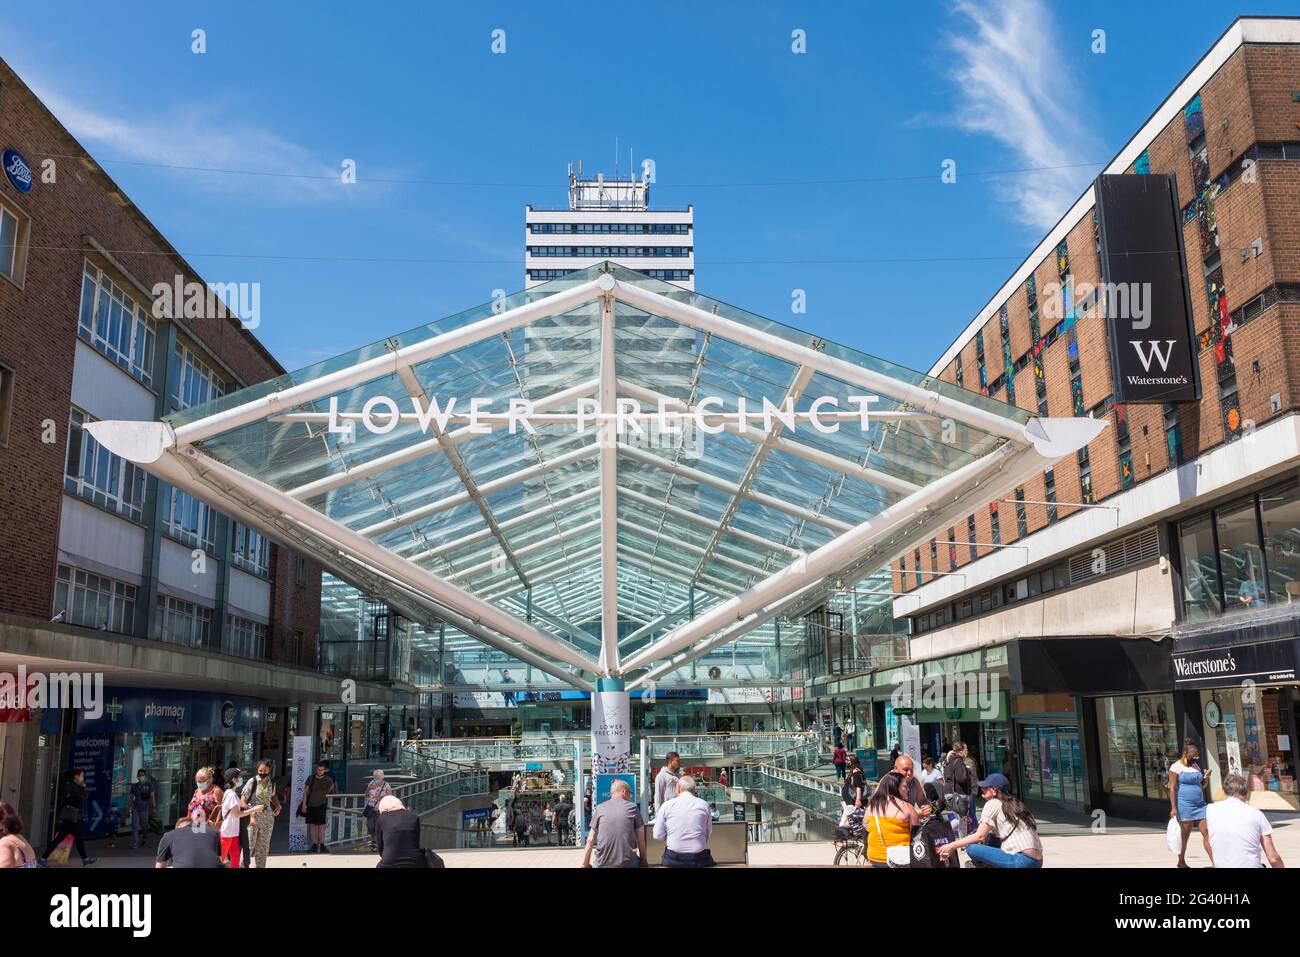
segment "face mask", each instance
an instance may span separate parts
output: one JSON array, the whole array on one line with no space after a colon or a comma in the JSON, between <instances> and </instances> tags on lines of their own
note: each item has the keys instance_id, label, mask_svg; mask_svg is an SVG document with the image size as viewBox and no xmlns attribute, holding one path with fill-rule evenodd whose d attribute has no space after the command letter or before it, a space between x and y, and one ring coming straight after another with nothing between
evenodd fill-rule
<instances>
[{"instance_id":1,"label":"face mask","mask_svg":"<svg viewBox=\"0 0 1300 957\"><path fill-rule=\"evenodd\" d=\"M235 779L234 783L235 789L241 787L245 780L240 777Z\"/></svg>"},{"instance_id":2,"label":"face mask","mask_svg":"<svg viewBox=\"0 0 1300 957\"><path fill-rule=\"evenodd\" d=\"M200 790L207 790L209 785L207 781L196 781L196 787Z\"/></svg>"}]
</instances>

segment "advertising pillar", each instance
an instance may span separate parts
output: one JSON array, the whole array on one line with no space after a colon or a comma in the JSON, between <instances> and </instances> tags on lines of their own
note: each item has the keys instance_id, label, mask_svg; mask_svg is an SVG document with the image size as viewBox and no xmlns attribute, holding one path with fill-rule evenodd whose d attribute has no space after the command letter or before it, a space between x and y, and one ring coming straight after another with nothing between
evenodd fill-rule
<instances>
[{"instance_id":1,"label":"advertising pillar","mask_svg":"<svg viewBox=\"0 0 1300 957\"><path fill-rule=\"evenodd\" d=\"M592 774L617 774L629 772L630 767L630 699L621 678L599 678L592 696Z\"/></svg>"}]
</instances>

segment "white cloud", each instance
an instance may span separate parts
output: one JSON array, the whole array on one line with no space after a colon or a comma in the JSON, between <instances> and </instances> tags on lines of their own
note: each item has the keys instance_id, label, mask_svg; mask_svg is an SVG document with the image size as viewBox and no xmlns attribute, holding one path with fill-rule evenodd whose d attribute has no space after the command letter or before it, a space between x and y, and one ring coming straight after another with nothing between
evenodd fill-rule
<instances>
[{"instance_id":1,"label":"white cloud","mask_svg":"<svg viewBox=\"0 0 1300 957\"><path fill-rule=\"evenodd\" d=\"M1052 17L1042 0L993 0L985 5L971 0L955 0L954 9L963 18L960 26L945 38L953 57L949 73L958 90L957 107L951 120L962 130L991 137L1009 150L1019 167L1077 167L1002 175L996 179L1001 196L1013 205L1017 220L1042 230L1050 227L1067 211L1099 169L1076 165L1098 159L1096 139L1089 131L1088 117L1078 85L1066 69L1067 60L1057 41Z\"/></svg>"},{"instance_id":2,"label":"white cloud","mask_svg":"<svg viewBox=\"0 0 1300 957\"><path fill-rule=\"evenodd\" d=\"M159 172L185 177L188 184L211 192L236 193L296 202L341 198L351 191L339 180L342 159L325 161L308 149L237 115L237 108L215 102L179 104L147 116L110 113L66 97L36 76L25 72L24 79L48 108L112 175L116 173L114 160L160 166ZM253 175L195 170L248 170L270 173L308 174L303 176Z\"/></svg>"}]
</instances>

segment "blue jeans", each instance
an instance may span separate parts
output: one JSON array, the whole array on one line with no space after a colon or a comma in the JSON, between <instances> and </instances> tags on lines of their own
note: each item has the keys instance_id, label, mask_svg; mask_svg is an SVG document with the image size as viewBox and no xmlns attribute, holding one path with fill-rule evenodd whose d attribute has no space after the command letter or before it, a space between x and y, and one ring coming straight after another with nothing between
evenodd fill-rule
<instances>
[{"instance_id":1,"label":"blue jeans","mask_svg":"<svg viewBox=\"0 0 1300 957\"><path fill-rule=\"evenodd\" d=\"M968 845L965 849L971 860L990 867L1014 869L1033 868L1038 868L1042 867L1042 861L1031 857L1023 853L1009 854L1000 849L981 844Z\"/></svg>"}]
</instances>

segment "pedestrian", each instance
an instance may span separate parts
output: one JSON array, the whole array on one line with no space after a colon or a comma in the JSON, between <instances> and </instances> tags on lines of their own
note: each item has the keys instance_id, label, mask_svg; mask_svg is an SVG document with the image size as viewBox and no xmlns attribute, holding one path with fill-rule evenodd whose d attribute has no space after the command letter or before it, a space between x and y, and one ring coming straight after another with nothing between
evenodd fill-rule
<instances>
[{"instance_id":1,"label":"pedestrian","mask_svg":"<svg viewBox=\"0 0 1300 957\"><path fill-rule=\"evenodd\" d=\"M516 801L514 807L513 827L514 839L514 847L528 846L528 839L529 821L526 809L521 806L521 802Z\"/></svg>"},{"instance_id":2,"label":"pedestrian","mask_svg":"<svg viewBox=\"0 0 1300 957\"><path fill-rule=\"evenodd\" d=\"M128 798L132 829L132 850L143 847L147 839L151 816L156 814L156 796L155 789L145 769L141 768L137 773L136 782L130 786Z\"/></svg>"},{"instance_id":3,"label":"pedestrian","mask_svg":"<svg viewBox=\"0 0 1300 957\"><path fill-rule=\"evenodd\" d=\"M854 722L850 719L845 722L844 729L844 739L846 747L849 751L854 751L856 744L856 736Z\"/></svg>"},{"instance_id":4,"label":"pedestrian","mask_svg":"<svg viewBox=\"0 0 1300 957\"><path fill-rule=\"evenodd\" d=\"M969 818L973 801L973 780L965 760L967 747L963 742L955 741L943 773L943 799L945 808L953 812L957 818L956 824L959 835L963 837L969 832Z\"/></svg>"},{"instance_id":5,"label":"pedestrian","mask_svg":"<svg viewBox=\"0 0 1300 957\"><path fill-rule=\"evenodd\" d=\"M389 793L378 802L376 813L378 818L375 829L375 838L380 857L377 868L426 868L430 864L425 854L420 848L420 819L416 814L405 807L399 798Z\"/></svg>"},{"instance_id":6,"label":"pedestrian","mask_svg":"<svg viewBox=\"0 0 1300 957\"><path fill-rule=\"evenodd\" d=\"M1229 773L1223 780L1224 800L1213 803L1207 807L1205 821L1213 854L1212 860L1214 868L1262 868L1261 852L1272 868L1283 868L1284 863L1274 844L1271 825L1260 810L1248 804L1249 784L1243 776Z\"/></svg>"},{"instance_id":7,"label":"pedestrian","mask_svg":"<svg viewBox=\"0 0 1300 957\"><path fill-rule=\"evenodd\" d=\"M85 772L78 769L70 772L66 781L63 797L57 817L55 833L41 857L48 859L53 852L67 837L71 836L76 850L82 861L83 866L88 866L96 861L86 853L81 828L81 823L86 793L84 785Z\"/></svg>"},{"instance_id":8,"label":"pedestrian","mask_svg":"<svg viewBox=\"0 0 1300 957\"><path fill-rule=\"evenodd\" d=\"M848 756L846 779L841 791L843 811L839 826L847 826L850 815L857 809L863 808L866 797L866 782L865 773L860 764L856 754Z\"/></svg>"},{"instance_id":9,"label":"pedestrian","mask_svg":"<svg viewBox=\"0 0 1300 957\"><path fill-rule=\"evenodd\" d=\"M842 746L843 740L843 730L840 724L837 721L833 726L833 742L834 748L838 749Z\"/></svg>"},{"instance_id":10,"label":"pedestrian","mask_svg":"<svg viewBox=\"0 0 1300 957\"><path fill-rule=\"evenodd\" d=\"M551 802L546 802L543 813L543 827L547 844L551 844L551 836L554 825L554 811Z\"/></svg>"},{"instance_id":11,"label":"pedestrian","mask_svg":"<svg viewBox=\"0 0 1300 957\"><path fill-rule=\"evenodd\" d=\"M663 804L675 798L680 777L680 755L675 751L669 751L665 758L665 764L655 777L654 802L654 811L656 815Z\"/></svg>"},{"instance_id":12,"label":"pedestrian","mask_svg":"<svg viewBox=\"0 0 1300 957\"><path fill-rule=\"evenodd\" d=\"M594 854L594 867L601 868L639 867L644 862L646 852L643 820L639 808L631 799L631 789L627 782L617 778L611 785L610 798L597 806L594 811L582 863L583 868L592 867Z\"/></svg>"},{"instance_id":13,"label":"pedestrian","mask_svg":"<svg viewBox=\"0 0 1300 957\"><path fill-rule=\"evenodd\" d=\"M241 796L242 807L249 808L261 805L264 810L254 813L249 819L248 827L249 845L249 865L261 869L265 867L276 820L282 809L273 780L271 762L265 759L258 763L255 776L244 786Z\"/></svg>"},{"instance_id":14,"label":"pedestrian","mask_svg":"<svg viewBox=\"0 0 1300 957\"><path fill-rule=\"evenodd\" d=\"M1194 742L1186 740L1179 760L1175 761L1169 768L1169 794L1171 810L1170 817L1177 819L1181 833L1181 843L1177 863L1178 868L1187 868L1185 856L1192 829L1200 830L1205 850L1213 865L1214 855L1206 823L1207 796L1206 792L1211 771L1202 767L1198 747Z\"/></svg>"},{"instance_id":15,"label":"pedestrian","mask_svg":"<svg viewBox=\"0 0 1300 957\"><path fill-rule=\"evenodd\" d=\"M902 776L890 771L882 777L866 805L866 816L864 823L867 839L868 861L872 867L906 867L910 862L910 845L911 829L921 823L921 818L912 802L905 797L902 790Z\"/></svg>"},{"instance_id":16,"label":"pedestrian","mask_svg":"<svg viewBox=\"0 0 1300 957\"><path fill-rule=\"evenodd\" d=\"M891 767L895 764L900 754L900 748L897 742L895 742L892 747L889 758Z\"/></svg>"},{"instance_id":17,"label":"pedestrian","mask_svg":"<svg viewBox=\"0 0 1300 957\"><path fill-rule=\"evenodd\" d=\"M663 841L665 845L662 860L664 868L688 868L711 867L715 865L709 846L713 821L709 804L695 796L695 780L688 774L676 781L676 796L656 808L653 833L656 839Z\"/></svg>"},{"instance_id":18,"label":"pedestrian","mask_svg":"<svg viewBox=\"0 0 1300 957\"><path fill-rule=\"evenodd\" d=\"M385 772L381 769L375 769L365 789L365 806L363 812L367 826L369 839L368 846L371 851L377 850L375 838L375 831L378 815L377 807L381 799L393 793L391 786L385 781Z\"/></svg>"},{"instance_id":19,"label":"pedestrian","mask_svg":"<svg viewBox=\"0 0 1300 957\"><path fill-rule=\"evenodd\" d=\"M941 771L936 767L935 760L931 757L924 757L922 761L922 771L915 776L921 787L923 794L937 809L940 805L938 798L941 793L943 777Z\"/></svg>"},{"instance_id":20,"label":"pedestrian","mask_svg":"<svg viewBox=\"0 0 1300 957\"><path fill-rule=\"evenodd\" d=\"M719 777L719 783L721 787L726 788L729 786L729 776L726 768L722 768Z\"/></svg>"},{"instance_id":21,"label":"pedestrian","mask_svg":"<svg viewBox=\"0 0 1300 957\"><path fill-rule=\"evenodd\" d=\"M22 835L22 821L15 809L7 803L0 802L0 869L21 868L33 868L39 866L36 853L29 843Z\"/></svg>"},{"instance_id":22,"label":"pedestrian","mask_svg":"<svg viewBox=\"0 0 1300 957\"><path fill-rule=\"evenodd\" d=\"M220 812L221 816L220 835L220 856L223 861L229 861L229 866L233 869L239 869L242 855L241 832L241 821L250 816L263 810L261 805L245 808L239 795L243 784L242 771L236 767L231 767L225 774L225 785Z\"/></svg>"},{"instance_id":23,"label":"pedestrian","mask_svg":"<svg viewBox=\"0 0 1300 957\"><path fill-rule=\"evenodd\" d=\"M218 830L210 826L203 810L199 808L176 822L174 828L163 835L159 843L156 855L155 868L218 868L222 866Z\"/></svg>"},{"instance_id":24,"label":"pedestrian","mask_svg":"<svg viewBox=\"0 0 1300 957\"><path fill-rule=\"evenodd\" d=\"M841 780L845 777L846 759L846 749L841 745L837 745L833 752L833 764L835 768L836 776L837 780Z\"/></svg>"},{"instance_id":25,"label":"pedestrian","mask_svg":"<svg viewBox=\"0 0 1300 957\"><path fill-rule=\"evenodd\" d=\"M900 753L893 764L892 771L899 776L900 790L904 799L923 812L928 803L923 786L915 775L914 763L911 757L904 753Z\"/></svg>"},{"instance_id":26,"label":"pedestrian","mask_svg":"<svg viewBox=\"0 0 1300 957\"><path fill-rule=\"evenodd\" d=\"M310 848L309 853L329 853L325 843L325 829L327 818L327 799L336 789L336 782L327 772L327 762L321 761L316 765L313 777L309 778L303 790L302 801L298 814L305 817L309 832Z\"/></svg>"},{"instance_id":27,"label":"pedestrian","mask_svg":"<svg viewBox=\"0 0 1300 957\"><path fill-rule=\"evenodd\" d=\"M187 814L191 815L197 810L201 811L208 825L212 827L218 827L220 823L222 796L221 789L215 782L215 773L212 767L204 767L195 772L195 790L187 806Z\"/></svg>"},{"instance_id":28,"label":"pedestrian","mask_svg":"<svg viewBox=\"0 0 1300 957\"><path fill-rule=\"evenodd\" d=\"M571 820L574 808L566 796L562 795L560 799L556 804L554 810L554 818L557 835L557 840L560 846L567 846L570 842Z\"/></svg>"},{"instance_id":29,"label":"pedestrian","mask_svg":"<svg viewBox=\"0 0 1300 957\"><path fill-rule=\"evenodd\" d=\"M978 827L973 833L938 848L939 855L945 861L959 849L965 847L970 860L979 865L997 868L1041 868L1043 861L1043 851L1034 817L1019 799L1010 793L1010 780L1000 773L994 773L976 783L983 803ZM997 847L988 846L985 842L991 834L1000 841Z\"/></svg>"}]
</instances>

